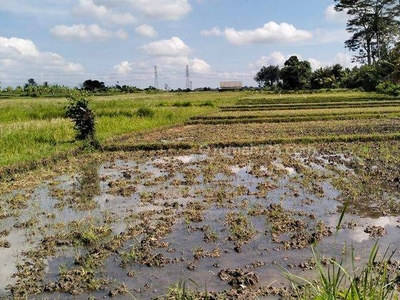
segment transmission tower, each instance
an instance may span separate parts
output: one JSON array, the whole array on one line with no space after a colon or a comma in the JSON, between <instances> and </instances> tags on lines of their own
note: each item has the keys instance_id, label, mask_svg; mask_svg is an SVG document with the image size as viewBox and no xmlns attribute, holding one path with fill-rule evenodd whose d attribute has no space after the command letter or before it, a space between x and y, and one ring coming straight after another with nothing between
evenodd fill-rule
<instances>
[{"instance_id":1,"label":"transmission tower","mask_svg":"<svg viewBox=\"0 0 400 300\"><path fill-rule=\"evenodd\" d=\"M192 87L192 82L190 81L189 72L189 67L190 66L186 65L186 89L191 89Z\"/></svg>"},{"instance_id":2,"label":"transmission tower","mask_svg":"<svg viewBox=\"0 0 400 300\"><path fill-rule=\"evenodd\" d=\"M159 89L158 77L157 66L155 66L154 69L154 87L157 89Z\"/></svg>"}]
</instances>

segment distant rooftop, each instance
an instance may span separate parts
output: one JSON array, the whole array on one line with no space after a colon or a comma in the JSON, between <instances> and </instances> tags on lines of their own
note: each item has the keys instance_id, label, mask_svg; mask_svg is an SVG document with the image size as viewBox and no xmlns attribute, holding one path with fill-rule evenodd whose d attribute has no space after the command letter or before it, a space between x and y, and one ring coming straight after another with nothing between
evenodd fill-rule
<instances>
[{"instance_id":1,"label":"distant rooftop","mask_svg":"<svg viewBox=\"0 0 400 300\"><path fill-rule=\"evenodd\" d=\"M242 89L243 86L242 81L222 81L224 82L220 82L220 89L227 90Z\"/></svg>"}]
</instances>

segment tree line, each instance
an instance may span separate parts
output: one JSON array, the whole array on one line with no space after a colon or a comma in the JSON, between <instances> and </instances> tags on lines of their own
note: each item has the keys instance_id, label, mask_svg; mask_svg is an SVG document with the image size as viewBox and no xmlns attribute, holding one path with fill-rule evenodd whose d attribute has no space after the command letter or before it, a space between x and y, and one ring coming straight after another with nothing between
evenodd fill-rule
<instances>
[{"instance_id":1,"label":"tree line","mask_svg":"<svg viewBox=\"0 0 400 300\"><path fill-rule=\"evenodd\" d=\"M358 89L370 92L375 91L382 92L395 95L400 94L400 44L393 51L394 63L389 63L382 61L369 65L356 66L351 69L345 68L339 64L319 68L313 71L309 62L299 60L297 56L292 56L284 63L283 67L275 66L271 65L262 67L259 72L255 75L254 79L258 84L261 89L272 90L304 90L309 89L313 90L322 89L336 89L340 88L347 89Z\"/></svg>"},{"instance_id":2,"label":"tree line","mask_svg":"<svg viewBox=\"0 0 400 300\"><path fill-rule=\"evenodd\" d=\"M78 86L76 87L71 87L58 84L50 84L46 82L39 84L33 78L29 78L26 84L13 87L10 86L0 89L0 95L3 97L21 96L36 97L57 97L64 96L66 97L72 94L76 91L84 91L92 93L108 94L127 93L133 93L145 91L146 92L154 92L158 91L154 87L150 86L148 88L142 89L135 86L125 85L106 86L104 82L97 80L88 79Z\"/></svg>"},{"instance_id":3,"label":"tree line","mask_svg":"<svg viewBox=\"0 0 400 300\"><path fill-rule=\"evenodd\" d=\"M399 40L400 28L400 0L334 0L335 4L334 9L339 12L345 12L348 17L346 29L352 36L344 42L346 48L353 53L352 61L358 64L351 69L337 64L312 71L310 63L306 61L302 61L296 56L291 56L282 67L276 66L263 66L254 78L261 89L278 90L331 89L337 88L356 89L362 89L366 91L376 91L396 95L400 94L400 44ZM46 82L40 85L31 78L24 86L8 87L2 90L3 93L22 95L34 97L47 95L52 96L62 96L70 94L71 88L60 85L50 85ZM108 87L102 81L89 79L82 83L80 87L72 88L96 93L131 93L143 91L152 93L161 91L151 86L143 90L135 86L119 85ZM177 92L186 92L191 90L178 89ZM196 89L202 91L212 90L209 88Z\"/></svg>"},{"instance_id":4,"label":"tree line","mask_svg":"<svg viewBox=\"0 0 400 300\"><path fill-rule=\"evenodd\" d=\"M312 71L309 61L301 61L295 56L290 57L281 69L279 66L263 66L254 78L261 88L294 90L303 89L338 88L359 88L368 91L376 91L396 94L400 93L400 45L399 41L400 21L400 0L335 0L334 10L346 13L348 17L346 29L352 36L344 42L346 48L354 53L352 61L359 65L350 69L337 64Z\"/></svg>"}]
</instances>

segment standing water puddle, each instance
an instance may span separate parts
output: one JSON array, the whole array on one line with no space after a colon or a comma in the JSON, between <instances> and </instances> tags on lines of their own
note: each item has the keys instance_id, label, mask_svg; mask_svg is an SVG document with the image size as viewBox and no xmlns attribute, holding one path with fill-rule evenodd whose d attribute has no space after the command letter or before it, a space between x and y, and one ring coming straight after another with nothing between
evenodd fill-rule
<instances>
[{"instance_id":1,"label":"standing water puddle","mask_svg":"<svg viewBox=\"0 0 400 300\"><path fill-rule=\"evenodd\" d=\"M286 282L279 266L287 268L295 274L312 276L315 263L311 259L311 245L315 244L322 255L339 259L345 247L353 248L358 262L368 258L370 248L379 237L381 249L400 247L399 215L384 216L368 215L366 205L381 207L379 198L368 199L360 209L355 202L350 213L345 215L340 227L336 230L345 198L352 196L349 185L357 189L350 176L356 176L357 170L351 169L351 158L340 154L333 157L323 153L292 152L280 153L252 148L250 152L227 148L223 153L172 153L160 152L136 155L99 164L93 162L82 166L81 172L71 176L65 175L43 183L31 192L22 189L3 196L0 223L0 241L3 248L0 253L0 296L16 296L37 294L41 297L88 297L117 296L121 299L145 299L165 295L170 286L184 280L192 288L200 291L253 290L271 285L280 287ZM398 191L388 189L382 199L399 202ZM237 278L233 278L231 269L236 270Z\"/></svg>"}]
</instances>

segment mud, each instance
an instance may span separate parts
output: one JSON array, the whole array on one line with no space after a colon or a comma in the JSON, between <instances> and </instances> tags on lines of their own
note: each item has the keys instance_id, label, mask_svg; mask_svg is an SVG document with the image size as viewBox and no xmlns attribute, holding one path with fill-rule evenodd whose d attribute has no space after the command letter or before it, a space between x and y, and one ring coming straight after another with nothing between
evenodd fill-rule
<instances>
[{"instance_id":1,"label":"mud","mask_svg":"<svg viewBox=\"0 0 400 300\"><path fill-rule=\"evenodd\" d=\"M125 153L107 153L79 158L69 169L55 167L41 179L29 184L21 180L8 186L1 195L0 260L0 292L2 297L57 298L93 298L114 297L120 299L145 299L169 296L179 291L179 281L200 293L207 291L215 298L287 297L291 294L281 268L289 269L296 274L314 276L315 264L311 249L312 245L327 264L333 259L339 260L353 249L360 264L368 258L369 250L378 238L382 252L400 247L400 192L398 184L398 141L378 144L368 142L362 145L342 144L299 146L294 145L239 148L183 150ZM394 262L400 258L400 253L396 252L393 257ZM341 213L345 206L348 211L341 220Z\"/></svg>"}]
</instances>

